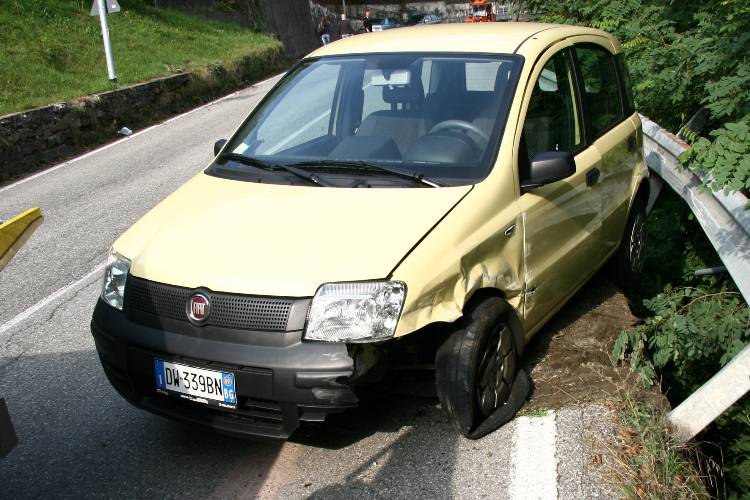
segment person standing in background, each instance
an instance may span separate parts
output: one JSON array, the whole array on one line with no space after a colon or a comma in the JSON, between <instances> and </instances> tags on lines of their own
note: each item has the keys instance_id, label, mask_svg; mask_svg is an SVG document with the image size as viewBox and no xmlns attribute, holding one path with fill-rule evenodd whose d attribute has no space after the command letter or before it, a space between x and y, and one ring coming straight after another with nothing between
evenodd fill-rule
<instances>
[{"instance_id":1,"label":"person standing in background","mask_svg":"<svg viewBox=\"0 0 750 500\"><path fill-rule=\"evenodd\" d=\"M330 23L325 16L321 16L318 27L318 33L324 46L330 43Z\"/></svg>"},{"instance_id":2,"label":"person standing in background","mask_svg":"<svg viewBox=\"0 0 750 500\"><path fill-rule=\"evenodd\" d=\"M370 12L366 10L365 15L365 16L363 20L363 26L368 33L372 32L372 22L370 18Z\"/></svg>"},{"instance_id":3,"label":"person standing in background","mask_svg":"<svg viewBox=\"0 0 750 500\"><path fill-rule=\"evenodd\" d=\"M345 13L342 13L341 16L340 29L340 33L341 39L347 38L353 35L353 31L352 26Z\"/></svg>"}]
</instances>

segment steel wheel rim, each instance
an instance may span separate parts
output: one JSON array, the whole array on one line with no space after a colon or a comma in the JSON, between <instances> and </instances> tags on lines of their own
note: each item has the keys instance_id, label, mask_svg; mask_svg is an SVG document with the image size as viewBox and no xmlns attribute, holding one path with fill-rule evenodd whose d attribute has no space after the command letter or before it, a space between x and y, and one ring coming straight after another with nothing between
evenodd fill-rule
<instances>
[{"instance_id":1,"label":"steel wheel rim","mask_svg":"<svg viewBox=\"0 0 750 500\"><path fill-rule=\"evenodd\" d=\"M477 373L478 379L476 389L476 400L479 407L484 415L488 415L498 406L499 392L502 387L503 377L506 367L504 361L504 356L502 351L504 347L502 334L506 327L502 326L498 326L493 330L483 354Z\"/></svg>"}]
</instances>

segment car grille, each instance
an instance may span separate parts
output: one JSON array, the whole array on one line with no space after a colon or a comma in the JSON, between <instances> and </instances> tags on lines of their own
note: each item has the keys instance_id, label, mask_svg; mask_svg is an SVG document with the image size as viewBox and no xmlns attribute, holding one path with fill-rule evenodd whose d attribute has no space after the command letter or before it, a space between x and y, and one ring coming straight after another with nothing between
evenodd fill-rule
<instances>
[{"instance_id":1,"label":"car grille","mask_svg":"<svg viewBox=\"0 0 750 500\"><path fill-rule=\"evenodd\" d=\"M293 302L293 299L273 298L201 291L209 298L211 309L207 324L225 328L272 331L285 331ZM187 322L186 302L196 290L149 281L129 275L126 282L124 305L125 312L136 311Z\"/></svg>"}]
</instances>

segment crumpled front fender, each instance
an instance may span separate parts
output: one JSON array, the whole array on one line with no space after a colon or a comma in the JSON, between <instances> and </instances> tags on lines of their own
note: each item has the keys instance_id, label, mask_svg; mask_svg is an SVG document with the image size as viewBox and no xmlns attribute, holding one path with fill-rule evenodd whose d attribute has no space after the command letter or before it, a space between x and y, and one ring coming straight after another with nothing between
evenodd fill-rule
<instances>
[{"instance_id":1,"label":"crumpled front fender","mask_svg":"<svg viewBox=\"0 0 750 500\"><path fill-rule=\"evenodd\" d=\"M512 197L504 202L496 196L489 199L486 190L479 190L476 188L466 195L399 265L392 274L393 279L402 280L407 284L406 300L396 332L397 337L417 330L433 322L453 322L462 316L464 307L472 295L480 289L491 288L499 290L514 308L519 309L523 290L522 270L523 262L523 236L520 230L521 218L515 202Z\"/></svg>"}]
</instances>

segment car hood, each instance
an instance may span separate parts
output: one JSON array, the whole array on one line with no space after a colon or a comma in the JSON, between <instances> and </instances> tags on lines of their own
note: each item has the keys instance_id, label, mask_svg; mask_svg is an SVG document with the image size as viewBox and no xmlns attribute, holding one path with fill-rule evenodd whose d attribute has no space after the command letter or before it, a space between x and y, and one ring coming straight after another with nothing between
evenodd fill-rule
<instances>
[{"instance_id":1,"label":"car hood","mask_svg":"<svg viewBox=\"0 0 750 500\"><path fill-rule=\"evenodd\" d=\"M470 190L471 186L432 188L330 188L264 184L221 179L200 173L148 213L115 242L114 249L132 261L131 273L141 278L190 288L205 287L211 290L235 293L297 297L312 296L321 283L384 278L423 236Z\"/></svg>"}]
</instances>

